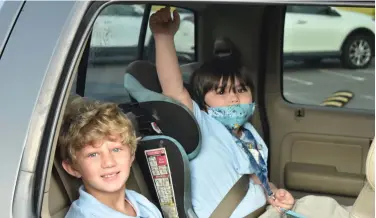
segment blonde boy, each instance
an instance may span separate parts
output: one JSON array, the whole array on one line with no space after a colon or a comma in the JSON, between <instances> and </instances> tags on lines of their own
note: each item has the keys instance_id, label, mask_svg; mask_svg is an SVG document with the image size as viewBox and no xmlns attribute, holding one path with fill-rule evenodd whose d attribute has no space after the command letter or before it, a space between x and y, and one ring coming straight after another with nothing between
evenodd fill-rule
<instances>
[{"instance_id":1,"label":"blonde boy","mask_svg":"<svg viewBox=\"0 0 376 218\"><path fill-rule=\"evenodd\" d=\"M62 167L71 175L82 180L83 184L79 189L80 198L73 202L66 216L67 218L76 217L110 217L114 218L137 217L162 217L157 207L137 192L126 189L126 182L129 176L132 163L134 160L137 143L134 129L130 121L120 109L114 103L102 103L98 101L90 100L79 97L73 97L68 104L58 142L58 146L62 159Z\"/></svg>"}]
</instances>

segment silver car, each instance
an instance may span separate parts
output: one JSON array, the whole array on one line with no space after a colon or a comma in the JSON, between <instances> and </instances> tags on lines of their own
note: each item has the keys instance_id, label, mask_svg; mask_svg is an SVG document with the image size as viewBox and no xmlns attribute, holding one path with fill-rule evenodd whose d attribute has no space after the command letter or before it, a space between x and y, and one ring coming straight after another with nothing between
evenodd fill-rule
<instances>
[{"instance_id":1,"label":"silver car","mask_svg":"<svg viewBox=\"0 0 376 218\"><path fill-rule=\"evenodd\" d=\"M229 35L240 48L245 67L249 69L249 75L257 79L255 95L258 107L252 122L269 146L269 168L271 181L278 186L291 190L297 198L311 193L329 195L345 205L352 205L362 190L365 179L365 162L374 134L374 93L364 94L364 90L374 90L374 69L356 71L359 77L349 76L353 71L343 72L334 67L318 73L299 73L312 81L295 78L299 76L295 71L286 76L282 64L283 29L286 1L276 1L274 6L270 1L250 0L237 3L189 1L170 3L177 7L191 10L194 17L193 47L189 45L194 54L180 62L197 64L211 57L216 36ZM130 98L123 85L123 78L127 63L122 63L122 59L99 66L90 63L90 55L97 55L89 48L95 21L101 10L111 4L129 4L127 2L81 1L0 1L0 136L3 155L0 166L0 217L8 218L51 217L64 217L71 203L76 197L73 183L65 178L61 178L55 156L56 142L67 99L71 93L118 103L131 102ZM126 60L155 60L145 46L150 8L154 1L140 2L142 10L137 9L139 29L137 47L132 48L132 57ZM329 96L337 85L361 95L355 94L339 107L321 106L322 96ZM285 99L287 85L302 88L298 92L289 91L290 99L303 99L301 104ZM138 190L143 188L137 179L130 179L128 187ZM193 71L194 65L184 65L181 70L187 75ZM340 6L341 2L312 1L311 3L327 5L332 4ZM374 7L374 2L363 1L362 5ZM289 4L299 4L301 1L289 1ZM319 97L306 100L310 94ZM373 100L373 106L363 106ZM140 19L140 11L146 11ZM136 31L127 29L123 31Z\"/></svg>"}]
</instances>

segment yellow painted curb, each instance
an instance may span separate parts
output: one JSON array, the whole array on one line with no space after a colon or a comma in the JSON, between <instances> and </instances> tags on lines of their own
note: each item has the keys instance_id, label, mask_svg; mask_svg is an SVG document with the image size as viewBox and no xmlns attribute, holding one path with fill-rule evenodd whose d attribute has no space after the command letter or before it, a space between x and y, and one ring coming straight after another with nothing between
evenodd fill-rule
<instances>
[{"instance_id":1,"label":"yellow painted curb","mask_svg":"<svg viewBox=\"0 0 376 218\"><path fill-rule=\"evenodd\" d=\"M324 100L320 105L323 106L340 107L344 107L354 96L354 94L352 92L348 91L337 91Z\"/></svg>"}]
</instances>

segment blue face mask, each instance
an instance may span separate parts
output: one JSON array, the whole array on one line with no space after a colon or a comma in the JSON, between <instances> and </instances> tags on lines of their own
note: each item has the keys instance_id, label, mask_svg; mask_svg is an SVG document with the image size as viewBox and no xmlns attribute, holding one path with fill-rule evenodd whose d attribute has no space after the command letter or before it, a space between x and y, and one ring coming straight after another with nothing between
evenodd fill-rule
<instances>
[{"instance_id":1,"label":"blue face mask","mask_svg":"<svg viewBox=\"0 0 376 218\"><path fill-rule=\"evenodd\" d=\"M209 107L207 111L209 115L210 116L214 118L220 122L227 128L231 130L236 129L244 125L253 114L255 109L255 103L252 103L248 104L240 104L218 107Z\"/></svg>"}]
</instances>

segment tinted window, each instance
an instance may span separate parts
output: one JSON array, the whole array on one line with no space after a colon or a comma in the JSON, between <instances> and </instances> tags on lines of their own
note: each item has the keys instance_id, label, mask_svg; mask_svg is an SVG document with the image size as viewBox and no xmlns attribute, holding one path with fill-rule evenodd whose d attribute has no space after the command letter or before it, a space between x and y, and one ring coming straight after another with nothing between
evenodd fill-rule
<instances>
[{"instance_id":1,"label":"tinted window","mask_svg":"<svg viewBox=\"0 0 376 218\"><path fill-rule=\"evenodd\" d=\"M142 16L143 14L143 7L139 5L128 5L112 4L114 5L110 5L104 9L103 10L101 13L101 16Z\"/></svg>"},{"instance_id":2,"label":"tinted window","mask_svg":"<svg viewBox=\"0 0 376 218\"><path fill-rule=\"evenodd\" d=\"M101 100L119 103L125 103L130 101L130 97L123 85L124 75L127 65L138 58L138 49L139 39L143 17L144 5L138 5L112 4L103 9L95 21L91 37L88 65L85 82L85 87L84 96L95 98ZM191 62L195 60L195 53L194 42L195 38L194 25L194 13L185 9L178 9L181 17L181 23L180 28L175 35L175 44L178 56L181 64ZM155 49L152 35L148 24L144 45L144 59L153 60L155 57L154 53ZM154 5L152 13L157 9Z\"/></svg>"},{"instance_id":3,"label":"tinted window","mask_svg":"<svg viewBox=\"0 0 376 218\"><path fill-rule=\"evenodd\" d=\"M144 7L143 5L134 5L112 4L103 9L94 24L90 45L90 51L85 86L85 96L96 98L96 99L110 101L118 103L129 102L129 96L123 86L123 79L126 67L131 62L137 59L137 49L142 20L143 18L141 13Z\"/></svg>"},{"instance_id":4,"label":"tinted window","mask_svg":"<svg viewBox=\"0 0 376 218\"><path fill-rule=\"evenodd\" d=\"M195 56L196 58L195 47L195 16L193 12L187 9L177 8L171 8L172 11L176 9L179 13L181 20L180 26L174 38L175 42L175 46L179 60L179 64L184 64L196 61ZM144 58L152 62L155 62L155 53L154 40L152 36L150 28L148 26L146 37L145 46L147 47ZM152 13L165 6L153 6L151 13Z\"/></svg>"},{"instance_id":5,"label":"tinted window","mask_svg":"<svg viewBox=\"0 0 376 218\"><path fill-rule=\"evenodd\" d=\"M289 6L288 8L288 12L298 13L309 14L326 14L330 9L329 7L325 6Z\"/></svg>"}]
</instances>

